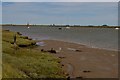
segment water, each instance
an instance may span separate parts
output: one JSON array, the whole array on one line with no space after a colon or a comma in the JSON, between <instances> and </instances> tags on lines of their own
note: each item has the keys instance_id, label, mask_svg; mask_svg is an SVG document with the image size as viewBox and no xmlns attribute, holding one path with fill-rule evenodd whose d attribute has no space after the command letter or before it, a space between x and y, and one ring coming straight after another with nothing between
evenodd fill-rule
<instances>
[{"instance_id":1,"label":"water","mask_svg":"<svg viewBox=\"0 0 120 80\"><path fill-rule=\"evenodd\" d=\"M99 48L113 50L118 50L118 30L116 30L113 28L74 28L76 27L68 29L64 28L61 29L63 30L59 30L58 27L32 27L28 28L24 26L16 26L14 27L10 26L6 26L2 28L4 29L8 29L12 31L21 32L22 34L30 37L37 40L45 40L47 39L58 40L71 42L83 44L88 46L89 47Z\"/></svg>"}]
</instances>

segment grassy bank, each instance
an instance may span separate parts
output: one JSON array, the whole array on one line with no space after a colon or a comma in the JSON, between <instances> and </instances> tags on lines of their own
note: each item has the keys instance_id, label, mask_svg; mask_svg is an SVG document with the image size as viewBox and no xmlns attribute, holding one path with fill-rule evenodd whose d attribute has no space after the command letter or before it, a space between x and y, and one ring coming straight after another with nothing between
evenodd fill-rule
<instances>
[{"instance_id":1,"label":"grassy bank","mask_svg":"<svg viewBox=\"0 0 120 80\"><path fill-rule=\"evenodd\" d=\"M44 53L36 50L35 51L33 47L35 46L35 41L32 40L27 37L22 36L18 33L13 32L5 30L3 30L2 33L2 49L3 47L2 52L3 52L2 56L3 62L2 61L3 65L2 70L3 70L2 74L3 78L63 78L66 76L63 73L63 72L59 63L57 62L60 62L60 59L57 58L52 56L52 55L48 53ZM14 47L13 41L13 37L16 33L17 39L17 48Z\"/></svg>"}]
</instances>

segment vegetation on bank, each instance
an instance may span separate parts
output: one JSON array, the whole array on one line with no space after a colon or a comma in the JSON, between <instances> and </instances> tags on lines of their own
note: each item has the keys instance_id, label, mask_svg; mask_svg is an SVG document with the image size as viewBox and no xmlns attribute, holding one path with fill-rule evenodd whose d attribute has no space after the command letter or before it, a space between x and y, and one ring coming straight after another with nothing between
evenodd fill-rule
<instances>
[{"instance_id":1,"label":"vegetation on bank","mask_svg":"<svg viewBox=\"0 0 120 80\"><path fill-rule=\"evenodd\" d=\"M64 78L65 76L64 72L63 72L59 63L60 61L61 60L55 57L50 54L41 52L34 49L33 47L34 47L36 42L32 40L27 37L22 36L18 33L16 32L12 32L8 30L3 30L2 33L2 49L3 47L2 52L3 52L2 57L3 60L2 65L2 71L3 69L2 74L3 78ZM16 33L16 35L17 43L16 41L17 46L15 47L13 43L13 37ZM23 45L25 46L20 46Z\"/></svg>"}]
</instances>

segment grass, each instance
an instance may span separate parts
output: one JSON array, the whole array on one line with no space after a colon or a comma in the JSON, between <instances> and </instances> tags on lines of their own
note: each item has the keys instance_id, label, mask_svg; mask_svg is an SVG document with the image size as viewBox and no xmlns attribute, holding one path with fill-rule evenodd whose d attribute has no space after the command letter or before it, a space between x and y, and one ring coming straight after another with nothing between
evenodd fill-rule
<instances>
[{"instance_id":1,"label":"grass","mask_svg":"<svg viewBox=\"0 0 120 80\"><path fill-rule=\"evenodd\" d=\"M17 45L20 46L22 45L29 46L33 44L34 46L35 42L35 41L27 39L27 38L18 34L17 33L18 32L13 32L5 30L3 30L2 33L3 33L2 36L2 41L8 42L13 44L13 37L16 33L17 38Z\"/></svg>"},{"instance_id":2,"label":"grass","mask_svg":"<svg viewBox=\"0 0 120 80\"><path fill-rule=\"evenodd\" d=\"M48 53L44 53L36 50L33 49L35 48L31 48L28 46L33 46L34 43L35 45L35 41L31 40L29 40L29 39L14 32L8 31L3 30L2 33L2 48L3 46L2 52L3 52L2 56L3 62L2 61L3 70L2 74L3 78L65 78L65 75L61 68L60 64L57 62L60 62L60 59L57 58ZM17 34L17 49L14 48L13 42L13 38L14 34ZM20 45L26 45L26 47L23 47L25 48L18 46Z\"/></svg>"}]
</instances>

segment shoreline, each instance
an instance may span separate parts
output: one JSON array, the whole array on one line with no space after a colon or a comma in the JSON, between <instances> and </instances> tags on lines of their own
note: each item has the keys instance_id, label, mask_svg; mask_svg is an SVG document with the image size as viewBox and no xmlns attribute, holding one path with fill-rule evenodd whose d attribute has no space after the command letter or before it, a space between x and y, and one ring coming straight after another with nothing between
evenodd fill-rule
<instances>
[{"instance_id":1,"label":"shoreline","mask_svg":"<svg viewBox=\"0 0 120 80\"><path fill-rule=\"evenodd\" d=\"M116 52L120 51L120 50L116 49L111 49L105 48L101 48L93 46L90 46L86 44L75 42L71 41L67 41L56 39L44 39L38 40L32 39L36 41L36 44L38 42L39 43L41 41L46 41L46 40L50 41L48 40L57 41L68 43L71 43L84 46L88 48L98 49L103 50L114 51L118 51Z\"/></svg>"},{"instance_id":2,"label":"shoreline","mask_svg":"<svg viewBox=\"0 0 120 80\"><path fill-rule=\"evenodd\" d=\"M64 27L62 28L66 27L70 27L83 28L115 28L120 27L120 26L115 25L117 26L113 25L108 25L104 26L104 25L99 26L93 25L48 25L45 24L41 25L30 25L28 26L35 27L33 26L42 27ZM20 27L24 26L22 27L27 26L29 25L23 24L0 24L0 26L4 27L7 26L12 26L13 27L18 26L22 26Z\"/></svg>"},{"instance_id":3,"label":"shoreline","mask_svg":"<svg viewBox=\"0 0 120 80\"><path fill-rule=\"evenodd\" d=\"M41 52L41 49L48 50L50 50L52 47L57 52L56 54L52 54L52 55L61 59L60 65L61 63L62 68L65 72L66 74L72 78L77 78L75 77L82 78L118 78L118 51L104 50L106 49L92 48L88 47L85 45L63 41L55 40L39 40L39 42L44 42L45 45L43 46L38 46L33 49L40 50ZM37 41L38 43L38 40L34 40Z\"/></svg>"},{"instance_id":4,"label":"shoreline","mask_svg":"<svg viewBox=\"0 0 120 80\"><path fill-rule=\"evenodd\" d=\"M78 44L82 45L81 44L91 48L97 48L102 49L109 50L113 51L120 51L120 50L118 50L118 48L116 42L113 46L113 42L112 45L108 45L110 44L112 43L107 43L106 45L103 44L102 46L99 42L97 43L98 42L95 43L90 41L86 42L87 41L83 42L85 41L79 41L81 42L74 40L66 40L66 42L74 43ZM36 41L43 40L49 40L50 39L51 41L51 37L47 36L47 37L40 38L39 36L34 36L36 37L33 36L29 37L33 39L34 40L38 40ZM56 38L52 39L53 40L64 41L64 37L63 39L56 39L58 38L54 39ZM24 34L23 36L30 36L28 33L28 35ZM102 43L104 43L103 41ZM13 29L13 31L14 31L14 30ZM100 46L99 47L99 45L100 45Z\"/></svg>"},{"instance_id":5,"label":"shoreline","mask_svg":"<svg viewBox=\"0 0 120 80\"><path fill-rule=\"evenodd\" d=\"M118 77L117 74L118 76L117 70L118 72L118 52L116 51L107 50L103 49L93 48L87 47L86 45L82 45L74 43L66 42L67 41L50 40L41 40L39 41L44 42L45 45L43 46L39 46L35 49L40 50L42 49L49 50L52 48L56 50L57 52L57 54L52 54L55 56L61 59L62 68L66 73L67 74L72 78L78 77L89 78L114 78Z\"/></svg>"}]
</instances>

